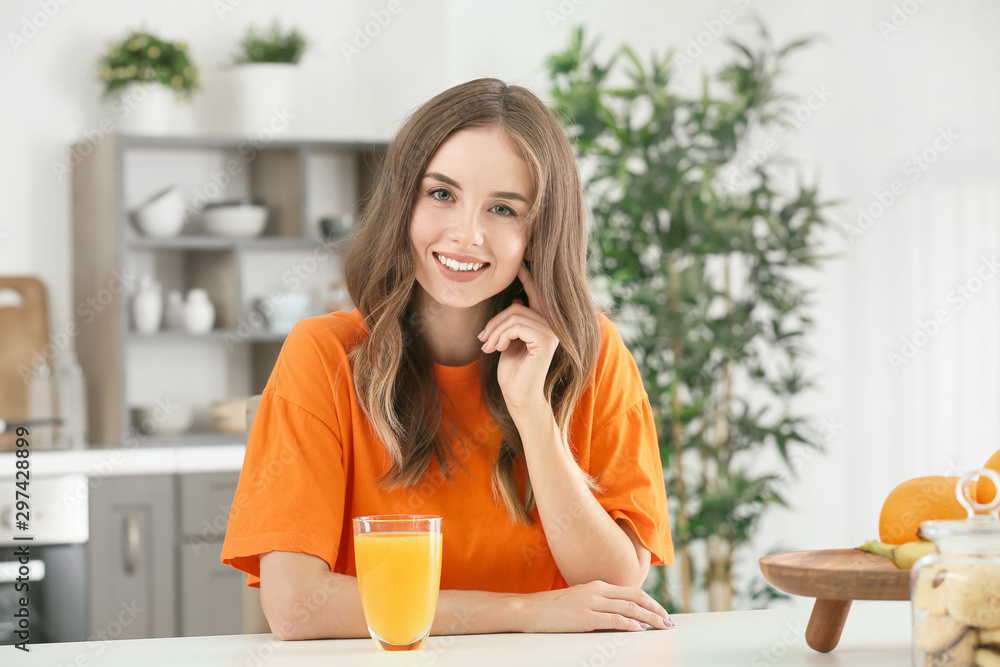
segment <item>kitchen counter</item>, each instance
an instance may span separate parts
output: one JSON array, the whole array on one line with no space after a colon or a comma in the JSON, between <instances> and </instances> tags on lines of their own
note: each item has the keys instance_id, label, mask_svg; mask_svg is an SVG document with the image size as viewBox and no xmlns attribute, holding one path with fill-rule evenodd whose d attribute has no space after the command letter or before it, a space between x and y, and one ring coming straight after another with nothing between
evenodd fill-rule
<instances>
[{"instance_id":1,"label":"kitchen counter","mask_svg":"<svg viewBox=\"0 0 1000 667\"><path fill-rule=\"evenodd\" d=\"M164 447L135 447L56 451L31 451L30 461L32 477L47 477L70 474L104 477L115 475L167 474L240 471L245 451L245 444L225 445L199 445ZM0 458L0 480L10 479L14 477L16 459L14 453L1 453Z\"/></svg>"},{"instance_id":2,"label":"kitchen counter","mask_svg":"<svg viewBox=\"0 0 1000 667\"><path fill-rule=\"evenodd\" d=\"M675 615L677 626L672 630L635 633L511 634L430 637L424 651L396 654L379 652L371 639L282 642L267 634L34 645L28 654L6 646L0 648L1 662L26 666L92 665L106 667L127 667L265 665L269 667L301 667L339 665L453 665L500 666L569 665L575 667L599 667L614 665L668 665L672 667L765 667L811 665L910 667L910 605L904 602L854 602L839 646L829 654L816 653L805 644L804 634L810 607L734 612Z\"/></svg>"}]
</instances>

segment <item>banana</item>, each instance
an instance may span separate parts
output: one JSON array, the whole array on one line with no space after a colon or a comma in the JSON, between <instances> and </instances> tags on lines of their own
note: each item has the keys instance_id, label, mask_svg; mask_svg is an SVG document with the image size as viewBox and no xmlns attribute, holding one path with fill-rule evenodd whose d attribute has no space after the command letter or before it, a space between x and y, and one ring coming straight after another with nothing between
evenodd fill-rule
<instances>
[{"instance_id":1,"label":"banana","mask_svg":"<svg viewBox=\"0 0 1000 667\"><path fill-rule=\"evenodd\" d=\"M898 569L909 570L918 559L935 551L935 545L929 541L913 541L898 545L889 544L874 540L870 540L858 548L863 551L890 558Z\"/></svg>"}]
</instances>

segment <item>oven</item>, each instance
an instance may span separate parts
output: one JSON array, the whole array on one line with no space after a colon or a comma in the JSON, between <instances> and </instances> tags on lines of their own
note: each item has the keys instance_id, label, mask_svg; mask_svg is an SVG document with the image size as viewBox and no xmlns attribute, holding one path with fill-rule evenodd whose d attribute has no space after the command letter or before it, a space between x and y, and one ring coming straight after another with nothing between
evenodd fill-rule
<instances>
[{"instance_id":1,"label":"oven","mask_svg":"<svg viewBox=\"0 0 1000 667\"><path fill-rule=\"evenodd\" d=\"M51 478L31 478L29 487L30 517L28 532L16 528L15 487L13 478L0 478L0 645L12 645L23 641L17 634L23 613L21 603L26 597L30 643L82 641L87 638L87 543L89 535L89 514L86 493L81 500L79 490L87 488L85 475L65 475ZM23 590L26 572L28 591ZM31 540L14 540L31 535Z\"/></svg>"}]
</instances>

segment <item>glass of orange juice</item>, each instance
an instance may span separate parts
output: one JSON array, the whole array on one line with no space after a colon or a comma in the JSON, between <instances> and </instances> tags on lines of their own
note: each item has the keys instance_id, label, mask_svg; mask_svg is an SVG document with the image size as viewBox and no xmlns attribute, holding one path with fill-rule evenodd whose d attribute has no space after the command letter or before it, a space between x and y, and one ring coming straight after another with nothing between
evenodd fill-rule
<instances>
[{"instance_id":1,"label":"glass of orange juice","mask_svg":"<svg viewBox=\"0 0 1000 667\"><path fill-rule=\"evenodd\" d=\"M362 605L367 625L371 635L380 649L390 651L418 650L423 647L432 625L439 592L442 551L441 515L374 515L353 518L356 567Z\"/></svg>"}]
</instances>

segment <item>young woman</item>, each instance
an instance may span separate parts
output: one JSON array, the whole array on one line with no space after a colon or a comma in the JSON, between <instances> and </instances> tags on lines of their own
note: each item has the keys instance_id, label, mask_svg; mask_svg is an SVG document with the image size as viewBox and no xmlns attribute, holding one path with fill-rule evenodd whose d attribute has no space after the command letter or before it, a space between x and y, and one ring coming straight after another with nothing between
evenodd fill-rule
<instances>
[{"instance_id":1,"label":"young woman","mask_svg":"<svg viewBox=\"0 0 1000 667\"><path fill-rule=\"evenodd\" d=\"M640 588L650 565L673 560L663 477L651 410L636 364L611 322L594 307L586 277L587 210L572 148L558 120L531 91L493 79L478 79L449 89L420 107L399 130L379 167L373 192L351 241L344 269L356 311L305 319L289 334L266 388L252 427L221 560L249 574L248 585L260 587L263 609L277 638L368 637L355 576L352 517L373 514L423 513L443 515L444 546L440 594L432 634L660 629L674 625L664 610Z\"/></svg>"}]
</instances>

